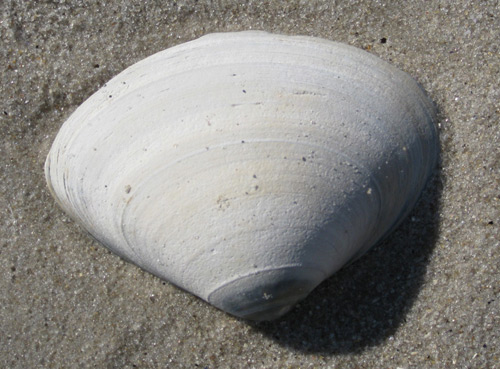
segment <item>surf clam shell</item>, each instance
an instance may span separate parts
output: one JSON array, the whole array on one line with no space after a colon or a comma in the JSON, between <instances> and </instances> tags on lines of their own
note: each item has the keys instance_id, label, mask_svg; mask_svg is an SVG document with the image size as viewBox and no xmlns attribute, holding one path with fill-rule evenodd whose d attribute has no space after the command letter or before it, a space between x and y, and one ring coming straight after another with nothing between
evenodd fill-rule
<instances>
[{"instance_id":1,"label":"surf clam shell","mask_svg":"<svg viewBox=\"0 0 500 369\"><path fill-rule=\"evenodd\" d=\"M248 319L269 320L282 315L338 269L357 258L400 223L414 205L437 161L438 149L434 106L416 82L408 75L367 52L346 45L316 38L275 35L262 32L216 33L161 51L124 70L83 103L63 125L48 155L45 168L48 185L61 207L96 239L122 257L196 295L228 313Z\"/></svg>"}]
</instances>

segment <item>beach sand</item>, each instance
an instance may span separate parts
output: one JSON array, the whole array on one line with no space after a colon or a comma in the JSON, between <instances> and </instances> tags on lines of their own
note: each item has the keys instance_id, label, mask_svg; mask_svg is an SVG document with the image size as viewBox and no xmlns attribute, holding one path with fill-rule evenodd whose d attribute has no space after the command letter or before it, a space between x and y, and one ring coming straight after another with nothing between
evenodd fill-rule
<instances>
[{"instance_id":1,"label":"beach sand","mask_svg":"<svg viewBox=\"0 0 500 369\"><path fill-rule=\"evenodd\" d=\"M44 2L4 0L0 4L0 210L0 368L433 368L500 368L499 308L500 140L500 30L498 1L380 1L192 1L70 1ZM310 296L283 318L273 322L251 323L237 319L120 259L92 240L57 207L46 186L43 171L44 160L60 126L79 105L109 79L132 64L156 52L209 33L250 29L315 36L347 43L369 51L414 76L438 106L441 149L440 164L412 214L394 233L363 257L320 285Z\"/></svg>"}]
</instances>

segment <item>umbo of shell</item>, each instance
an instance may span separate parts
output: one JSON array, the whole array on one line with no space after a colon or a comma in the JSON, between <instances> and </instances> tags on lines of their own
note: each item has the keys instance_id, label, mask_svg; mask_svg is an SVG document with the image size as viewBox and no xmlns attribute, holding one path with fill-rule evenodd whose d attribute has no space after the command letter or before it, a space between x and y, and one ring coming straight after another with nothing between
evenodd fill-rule
<instances>
[{"instance_id":1,"label":"umbo of shell","mask_svg":"<svg viewBox=\"0 0 500 369\"><path fill-rule=\"evenodd\" d=\"M437 162L438 148L434 106L419 85L408 75L367 52L346 45L312 37L295 37L256 32L212 34L162 51L127 68L85 101L61 127L48 156L45 169L49 188L61 207L96 239L117 254L148 271L196 295L232 315L253 320L269 320L282 316L326 278L359 256L397 226L412 208Z\"/></svg>"}]
</instances>

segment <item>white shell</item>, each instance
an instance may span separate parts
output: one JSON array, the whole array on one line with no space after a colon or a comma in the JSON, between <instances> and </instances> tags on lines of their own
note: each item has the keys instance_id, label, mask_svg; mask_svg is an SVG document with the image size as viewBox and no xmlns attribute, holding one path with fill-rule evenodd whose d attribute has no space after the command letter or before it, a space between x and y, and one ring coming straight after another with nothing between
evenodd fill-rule
<instances>
[{"instance_id":1,"label":"white shell","mask_svg":"<svg viewBox=\"0 0 500 369\"><path fill-rule=\"evenodd\" d=\"M436 163L438 147L433 105L413 78L369 53L352 47L316 38L275 35L260 32L214 34L162 51L126 69L84 102L63 125L49 153L45 170L50 189L63 209L109 249L154 274L173 283L233 315L258 320L280 317L325 279L347 263L355 259L396 226L411 209Z\"/></svg>"}]
</instances>

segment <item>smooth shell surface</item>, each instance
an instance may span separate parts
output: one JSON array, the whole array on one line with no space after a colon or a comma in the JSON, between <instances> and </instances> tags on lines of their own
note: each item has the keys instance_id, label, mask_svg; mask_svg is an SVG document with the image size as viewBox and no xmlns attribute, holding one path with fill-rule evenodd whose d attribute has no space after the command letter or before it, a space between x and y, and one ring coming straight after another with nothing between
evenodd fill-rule
<instances>
[{"instance_id":1,"label":"smooth shell surface","mask_svg":"<svg viewBox=\"0 0 500 369\"><path fill-rule=\"evenodd\" d=\"M109 249L150 272L198 296L230 314L254 320L267 320L279 317L341 267L360 256L397 225L412 208L435 165L438 153L434 106L413 78L371 54L353 47L316 38L275 35L260 32L214 34L162 51L124 70L82 104L63 125L48 155L45 171L49 187L62 208Z\"/></svg>"}]
</instances>

